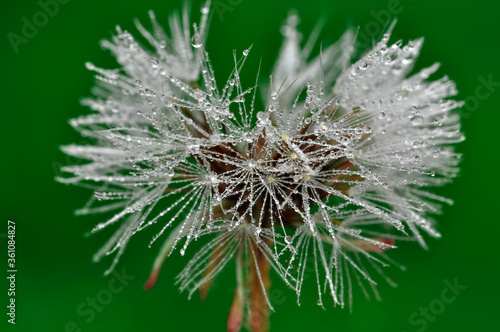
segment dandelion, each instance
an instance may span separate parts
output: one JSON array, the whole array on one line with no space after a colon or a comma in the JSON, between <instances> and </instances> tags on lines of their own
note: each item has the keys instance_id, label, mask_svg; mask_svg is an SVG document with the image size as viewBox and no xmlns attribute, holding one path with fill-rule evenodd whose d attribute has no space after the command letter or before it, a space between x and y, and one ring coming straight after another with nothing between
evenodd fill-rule
<instances>
[{"instance_id":1,"label":"dandelion","mask_svg":"<svg viewBox=\"0 0 500 332\"><path fill-rule=\"evenodd\" d=\"M439 214L443 203L452 204L451 200L432 193L429 189L446 184L457 174L460 155L454 152L453 144L463 141L458 115L452 111L463 104L448 98L457 93L454 83L446 77L436 80L428 79L439 68L437 64L410 75L424 40L389 43L394 23L375 45L355 61L355 36L349 30L333 45L320 49L318 56L312 57L317 30L302 47L296 13L289 16L282 30L284 41L269 82L262 90L264 107L257 98L257 84L244 88L239 75L252 48L233 53L234 68L225 82L217 82L206 47L207 25L210 12L209 2L202 8L200 23L191 25L188 10L170 17L170 31L162 30L151 11L152 30L148 30L136 21L137 27L149 45L142 45L128 32L117 28L117 35L101 44L115 55L121 67L115 70L101 69L89 63L86 67L97 73L96 97L82 101L93 113L71 120L71 125L93 143L63 146L63 152L88 162L63 168L65 174L59 181L91 188L95 193L78 214L111 213L110 218L95 226L92 232L115 226L115 233L94 256L95 262L114 253L114 259L106 274L113 270L133 234L147 228L156 230L149 246L163 240L145 289L154 287L165 259L176 251L191 258L175 281L190 296L198 291L203 299L218 273L233 259L236 267L236 289L228 320L227 331L239 331L244 324L253 331L268 330L267 315L275 308L268 295L271 270L296 292L298 304L305 279L315 280L319 305L352 306L353 282L359 284L368 297L371 292L378 298L375 275L393 284L382 269L393 262L387 254L401 241L414 241L426 248L424 236L441 237L431 216ZM190 250L197 239L201 244Z\"/></svg>"}]
</instances>

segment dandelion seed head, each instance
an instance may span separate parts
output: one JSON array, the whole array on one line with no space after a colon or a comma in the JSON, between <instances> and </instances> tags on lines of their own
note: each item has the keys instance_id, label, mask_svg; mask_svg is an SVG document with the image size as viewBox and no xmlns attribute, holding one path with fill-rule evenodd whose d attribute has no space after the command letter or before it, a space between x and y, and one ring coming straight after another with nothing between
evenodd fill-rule
<instances>
[{"instance_id":1,"label":"dandelion seed head","mask_svg":"<svg viewBox=\"0 0 500 332\"><path fill-rule=\"evenodd\" d=\"M110 272L117 263L131 237L146 228L156 230L150 244L163 240L147 289L155 283L164 260L175 251L187 256L192 240L203 239L205 244L193 256L176 280L181 290L203 292L233 257L239 269L251 271L238 282L238 289L246 288L252 279L266 294L267 270L271 268L300 296L307 266L312 266L318 289L318 305L323 306L326 293L341 307L352 301L351 278L355 277L378 297L370 271L389 281L381 268L393 263L386 253L396 249L398 241L414 241L427 248L424 236L439 237L433 216L439 214L443 203L451 204L451 200L432 193L430 188L448 184L457 174L460 157L452 146L463 140L458 115L452 111L463 104L449 98L457 93L454 83L447 77L429 81L438 68L438 63L411 74L424 39L389 44L393 24L380 41L353 63L355 37L350 29L335 43L321 49L320 55L312 56L314 39L302 46L297 14L291 14L282 29L284 41L267 87L263 87L263 109L255 104L257 86L244 87L239 76L252 47L234 54L234 68L226 81L218 81L205 44L209 9L208 4L201 9L200 23L191 26L187 12L170 17L170 32L164 32L151 12L152 30L136 22L137 28L153 49L143 46L128 32L118 28L115 36L101 44L117 58L120 68L115 70L102 69L92 64L85 65L98 76L95 97L82 101L93 113L71 120L70 124L93 143L86 145L67 145L62 148L66 154L83 159L86 163L62 167L65 174L59 181L93 188L94 194L79 214L113 212L112 217L96 226L94 232L116 225L114 234L96 254L94 261L115 253Z\"/></svg>"}]
</instances>

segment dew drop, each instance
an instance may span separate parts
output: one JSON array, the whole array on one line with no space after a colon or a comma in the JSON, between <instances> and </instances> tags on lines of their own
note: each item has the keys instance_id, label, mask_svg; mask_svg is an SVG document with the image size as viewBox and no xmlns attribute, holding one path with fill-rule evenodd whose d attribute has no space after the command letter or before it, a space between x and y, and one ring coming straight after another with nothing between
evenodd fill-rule
<instances>
[{"instance_id":1,"label":"dew drop","mask_svg":"<svg viewBox=\"0 0 500 332\"><path fill-rule=\"evenodd\" d=\"M366 70L368 68L369 64L365 61L364 61L360 64L359 69L362 70Z\"/></svg>"},{"instance_id":2,"label":"dew drop","mask_svg":"<svg viewBox=\"0 0 500 332\"><path fill-rule=\"evenodd\" d=\"M266 114L263 112L258 112L257 114L257 118L260 120L265 120L266 118Z\"/></svg>"},{"instance_id":3,"label":"dew drop","mask_svg":"<svg viewBox=\"0 0 500 332\"><path fill-rule=\"evenodd\" d=\"M416 125L415 126L423 124L423 122L424 120L422 116L416 116L411 119L411 121L412 125Z\"/></svg>"},{"instance_id":4,"label":"dew drop","mask_svg":"<svg viewBox=\"0 0 500 332\"><path fill-rule=\"evenodd\" d=\"M199 34L200 33L195 33L192 38L191 41L192 46L195 48L200 48L202 45L202 40Z\"/></svg>"},{"instance_id":5,"label":"dew drop","mask_svg":"<svg viewBox=\"0 0 500 332\"><path fill-rule=\"evenodd\" d=\"M153 69L157 68L159 65L159 61L155 58L150 58L149 61L150 64Z\"/></svg>"}]
</instances>

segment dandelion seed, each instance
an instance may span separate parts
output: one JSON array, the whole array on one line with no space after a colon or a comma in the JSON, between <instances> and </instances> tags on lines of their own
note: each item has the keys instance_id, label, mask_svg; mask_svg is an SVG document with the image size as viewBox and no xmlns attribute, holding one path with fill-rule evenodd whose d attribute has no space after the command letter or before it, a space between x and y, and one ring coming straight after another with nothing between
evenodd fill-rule
<instances>
[{"instance_id":1,"label":"dandelion seed","mask_svg":"<svg viewBox=\"0 0 500 332\"><path fill-rule=\"evenodd\" d=\"M95 255L94 261L115 253L109 273L117 263L131 237L146 228L157 229L149 245L155 246L158 239L164 241L145 287L150 289L159 278L160 269L167 257L175 252L192 257L177 278L177 285L191 296L198 290L203 298L217 274L234 258L236 265L236 291L228 322L230 331L238 331L246 319L252 330L264 331L267 325L258 315L274 309L268 296L269 272L273 271L296 292L298 302L305 279L315 279L319 306L327 306L327 296L340 307L352 305L352 278L356 279L366 294L370 291L377 297L375 274L393 284L381 268L394 263L386 253L396 249L398 241L414 241L426 248L424 236L439 237L432 215L441 214L441 203L452 204L451 200L429 192L430 188L446 184L457 174L460 155L454 152L453 145L463 140L458 115L452 111L463 104L449 99L457 93L454 83L446 77L433 81L427 80L439 67L434 65L409 76L422 47L423 39L389 44L393 24L381 40L353 64L354 32L348 30L337 43L322 49L319 56L311 58L313 38L301 49L297 15L291 14L283 29L284 41L272 74L262 109L255 107L257 86L243 87L239 76L251 48L234 55L234 69L225 83L217 80L205 45L209 7L202 6L200 23L190 26L187 14L171 16L170 33L164 32L151 12L152 33L138 22L136 27L153 48L144 47L129 33L118 28L116 36L101 45L116 55L120 70L106 70L87 63L87 69L97 72L99 96L83 101L94 113L71 120L71 125L95 144L63 146L64 153L88 161L83 164L63 167L64 176L58 181L94 188L94 194L79 214L114 212L113 216L94 227L94 232L116 225L115 233ZM198 251L189 250L194 239L204 243Z\"/></svg>"}]
</instances>

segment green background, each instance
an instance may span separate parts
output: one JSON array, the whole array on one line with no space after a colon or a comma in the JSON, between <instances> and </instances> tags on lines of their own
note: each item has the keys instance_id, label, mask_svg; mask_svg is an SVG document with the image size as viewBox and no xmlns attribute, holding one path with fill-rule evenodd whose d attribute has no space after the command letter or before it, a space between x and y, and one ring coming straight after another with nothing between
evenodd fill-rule
<instances>
[{"instance_id":1,"label":"green background","mask_svg":"<svg viewBox=\"0 0 500 332\"><path fill-rule=\"evenodd\" d=\"M90 95L93 78L83 65L87 60L104 67L114 67L115 63L109 54L100 50L98 41L109 36L117 23L135 33L132 21L136 17L148 24L147 10L154 9L160 22L166 23L166 14L181 6L180 1L72 0L60 6L59 12L15 53L7 37L8 32L21 33L23 15L30 18L41 9L35 0L1 1L0 16L0 88L1 94L0 233L6 233L8 218L17 224L17 325L7 325L6 238L1 238L0 312L2 331L65 331L66 325L73 320L84 331L223 331L233 294L234 272L230 266L217 280L206 301L202 302L196 296L190 301L173 286L173 279L185 261L177 254L167 262L156 287L147 293L141 289L159 247L147 249L152 234L146 230L132 240L117 269L135 277L88 324L76 311L78 305L107 287L111 277L101 277L110 262L91 264L91 256L111 233L105 232L86 239L81 235L99 221L100 217L74 217L73 211L84 204L91 193L85 189L59 184L53 180L58 166L72 162L59 151L58 146L82 140L68 124L67 120L88 111L79 104L79 98ZM416 69L438 62L443 64L437 77L447 74L456 82L460 92L458 99L469 98L470 104L462 123L467 139L457 147L464 155L461 174L451 185L437 191L455 200L455 206L445 208L445 215L437 217L444 237L439 241L429 240L431 249L428 253L415 245L404 245L391 256L408 267L406 273L391 267L387 272L400 285L397 289L380 282L381 302L365 300L360 292L356 290L353 311L330 308L324 311L317 307L314 282L309 282L303 294L301 307L296 306L295 294L275 279L273 287L283 291L284 302L276 305L276 313L271 316L271 331L418 331L423 325L413 326L408 322L411 315L441 296L445 280L457 280L468 287L426 327L426 331L499 331L499 218L495 210L498 206L499 181L495 171L499 164L498 136L500 91L494 91L482 100L476 110L470 107L481 77L500 83L499 51L499 23L500 3L488 0L465 1L401 0L398 21L392 41L425 36L426 41ZM381 28L373 14L389 8L388 1L292 1L218 0L223 3L233 3L232 10L213 17L208 43L216 72L226 77L232 66L232 49L242 50L254 43L246 69L248 85L255 78L252 72L262 57L262 77L269 75L281 39L279 28L290 8L296 8L301 16L300 29L307 34L321 15L329 17L320 39L326 44L335 41L348 25L364 27L368 24Z\"/></svg>"}]
</instances>

